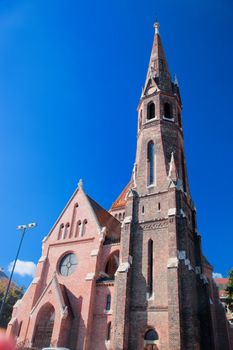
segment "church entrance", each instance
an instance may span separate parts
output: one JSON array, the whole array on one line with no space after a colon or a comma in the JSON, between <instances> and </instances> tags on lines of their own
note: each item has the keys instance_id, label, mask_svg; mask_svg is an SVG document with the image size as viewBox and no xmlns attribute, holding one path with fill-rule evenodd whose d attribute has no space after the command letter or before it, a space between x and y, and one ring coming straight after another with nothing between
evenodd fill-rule
<instances>
[{"instance_id":1,"label":"church entrance","mask_svg":"<svg viewBox=\"0 0 233 350\"><path fill-rule=\"evenodd\" d=\"M158 348L156 344L148 344L147 346L146 344L145 350L158 350Z\"/></svg>"},{"instance_id":2,"label":"church entrance","mask_svg":"<svg viewBox=\"0 0 233 350\"><path fill-rule=\"evenodd\" d=\"M42 307L37 316L36 322L33 339L32 343L32 347L37 349L40 350L45 347L50 347L51 343L53 330L54 326L55 311L54 307L50 304L48 303Z\"/></svg>"},{"instance_id":3,"label":"church entrance","mask_svg":"<svg viewBox=\"0 0 233 350\"><path fill-rule=\"evenodd\" d=\"M144 350L159 350L158 346L157 345L158 340L158 336L157 332L153 329L150 329L145 333L144 338Z\"/></svg>"}]
</instances>

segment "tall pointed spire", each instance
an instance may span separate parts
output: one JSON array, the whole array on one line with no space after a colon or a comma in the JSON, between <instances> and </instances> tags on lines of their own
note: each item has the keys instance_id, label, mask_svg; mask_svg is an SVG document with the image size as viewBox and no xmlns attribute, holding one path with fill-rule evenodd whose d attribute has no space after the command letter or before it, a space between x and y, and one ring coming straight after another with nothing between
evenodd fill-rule
<instances>
[{"instance_id":1,"label":"tall pointed spire","mask_svg":"<svg viewBox=\"0 0 233 350\"><path fill-rule=\"evenodd\" d=\"M145 85L145 90L147 87L149 82L154 83L157 85L158 89L162 90L163 91L171 91L172 89L171 79L167 62L165 54L160 36L159 31L159 26L160 28L158 21L156 21L154 25L155 32L153 44L150 59L147 75Z\"/></svg>"}]
</instances>

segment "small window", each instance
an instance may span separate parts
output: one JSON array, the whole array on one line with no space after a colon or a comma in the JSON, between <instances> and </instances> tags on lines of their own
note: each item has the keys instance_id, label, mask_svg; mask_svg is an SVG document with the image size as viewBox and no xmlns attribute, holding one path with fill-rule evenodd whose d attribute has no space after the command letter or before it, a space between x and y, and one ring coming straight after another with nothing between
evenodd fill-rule
<instances>
[{"instance_id":1,"label":"small window","mask_svg":"<svg viewBox=\"0 0 233 350\"><path fill-rule=\"evenodd\" d=\"M87 220L85 219L83 222L82 226L81 224L80 236L83 237L85 235L86 231Z\"/></svg>"},{"instance_id":2,"label":"small window","mask_svg":"<svg viewBox=\"0 0 233 350\"><path fill-rule=\"evenodd\" d=\"M158 203L158 211L162 210L161 209L161 205L159 201Z\"/></svg>"},{"instance_id":3,"label":"small window","mask_svg":"<svg viewBox=\"0 0 233 350\"><path fill-rule=\"evenodd\" d=\"M164 105L164 117L168 119L172 119L171 108L170 104L166 102Z\"/></svg>"},{"instance_id":4,"label":"small window","mask_svg":"<svg viewBox=\"0 0 233 350\"><path fill-rule=\"evenodd\" d=\"M81 229L81 221L80 220L76 223L75 236L76 237L78 237Z\"/></svg>"},{"instance_id":5,"label":"small window","mask_svg":"<svg viewBox=\"0 0 233 350\"><path fill-rule=\"evenodd\" d=\"M144 206L142 206L142 214L144 214Z\"/></svg>"},{"instance_id":6,"label":"small window","mask_svg":"<svg viewBox=\"0 0 233 350\"><path fill-rule=\"evenodd\" d=\"M107 326L107 335L106 339L109 341L111 338L111 322L109 322Z\"/></svg>"},{"instance_id":7,"label":"small window","mask_svg":"<svg viewBox=\"0 0 233 350\"><path fill-rule=\"evenodd\" d=\"M64 226L64 224L61 224L59 228L58 237L58 239L59 241L62 237Z\"/></svg>"},{"instance_id":8,"label":"small window","mask_svg":"<svg viewBox=\"0 0 233 350\"><path fill-rule=\"evenodd\" d=\"M149 102L147 108L147 119L150 120L155 118L155 104L153 102Z\"/></svg>"},{"instance_id":9,"label":"small window","mask_svg":"<svg viewBox=\"0 0 233 350\"><path fill-rule=\"evenodd\" d=\"M120 212L119 217L119 221L121 221L121 218L122 216Z\"/></svg>"},{"instance_id":10,"label":"small window","mask_svg":"<svg viewBox=\"0 0 233 350\"><path fill-rule=\"evenodd\" d=\"M108 294L106 300L106 309L105 307L106 311L109 311L111 308L111 296L112 295Z\"/></svg>"}]
</instances>

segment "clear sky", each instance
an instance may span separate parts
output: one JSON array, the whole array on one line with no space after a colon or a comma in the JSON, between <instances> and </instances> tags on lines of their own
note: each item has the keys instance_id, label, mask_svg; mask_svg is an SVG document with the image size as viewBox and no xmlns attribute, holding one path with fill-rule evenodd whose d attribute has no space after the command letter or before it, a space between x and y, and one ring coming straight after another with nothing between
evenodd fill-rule
<instances>
[{"instance_id":1,"label":"clear sky","mask_svg":"<svg viewBox=\"0 0 233 350\"><path fill-rule=\"evenodd\" d=\"M137 114L136 110L148 65L153 36L153 24L157 16L160 22L160 32L172 75L177 72L183 103L183 119L186 153L190 186L197 209L198 228L201 234L205 254L217 271L225 275L233 263L232 247L233 243L232 215L233 193L232 179L233 119L232 105L233 97L233 2L229 0L139 0L97 1L63 0L0 0L0 157L1 164L0 181L0 201L1 243L0 264L6 271L9 264L14 258L19 241L19 232L15 230L16 225L37 221L39 227L27 233L20 256L21 261L37 262L41 254L41 241L48 232L76 187L78 180L83 177L86 192L103 206L108 209L130 178L135 156ZM14 279L27 286L31 278L16 274Z\"/></svg>"}]
</instances>

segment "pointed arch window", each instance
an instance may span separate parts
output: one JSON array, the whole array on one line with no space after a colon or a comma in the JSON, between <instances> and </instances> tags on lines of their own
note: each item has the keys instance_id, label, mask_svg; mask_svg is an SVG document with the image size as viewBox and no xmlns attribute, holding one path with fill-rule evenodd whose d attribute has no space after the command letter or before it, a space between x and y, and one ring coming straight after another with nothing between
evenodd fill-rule
<instances>
[{"instance_id":1,"label":"pointed arch window","mask_svg":"<svg viewBox=\"0 0 233 350\"><path fill-rule=\"evenodd\" d=\"M79 234L81 229L81 221L79 220L76 224L75 233L75 237L78 237Z\"/></svg>"},{"instance_id":2,"label":"pointed arch window","mask_svg":"<svg viewBox=\"0 0 233 350\"><path fill-rule=\"evenodd\" d=\"M150 120L155 118L155 105L152 101L148 103L147 108L147 120Z\"/></svg>"},{"instance_id":3,"label":"pointed arch window","mask_svg":"<svg viewBox=\"0 0 233 350\"><path fill-rule=\"evenodd\" d=\"M58 240L60 240L61 239L63 234L64 224L62 223L59 228L58 236Z\"/></svg>"},{"instance_id":4,"label":"pointed arch window","mask_svg":"<svg viewBox=\"0 0 233 350\"><path fill-rule=\"evenodd\" d=\"M147 279L147 288L148 296L151 297L153 293L153 240L150 239L148 242L148 262Z\"/></svg>"},{"instance_id":5,"label":"pointed arch window","mask_svg":"<svg viewBox=\"0 0 233 350\"><path fill-rule=\"evenodd\" d=\"M150 185L154 184L155 180L155 146L152 140L148 144L147 149L147 153L148 171L148 185Z\"/></svg>"},{"instance_id":6,"label":"pointed arch window","mask_svg":"<svg viewBox=\"0 0 233 350\"><path fill-rule=\"evenodd\" d=\"M169 103L167 102L165 103L164 104L164 117L167 119L172 119L171 107Z\"/></svg>"}]
</instances>

